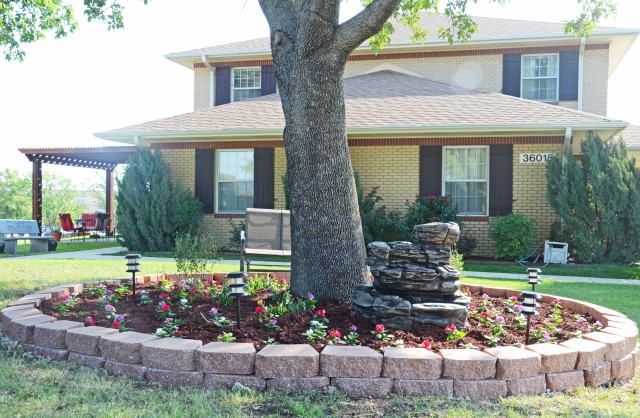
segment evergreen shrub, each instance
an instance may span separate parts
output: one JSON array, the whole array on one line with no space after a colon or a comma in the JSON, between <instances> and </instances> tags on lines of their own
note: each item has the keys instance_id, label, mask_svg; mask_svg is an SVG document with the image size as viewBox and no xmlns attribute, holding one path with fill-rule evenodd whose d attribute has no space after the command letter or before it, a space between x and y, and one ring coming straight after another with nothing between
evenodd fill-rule
<instances>
[{"instance_id":1,"label":"evergreen shrub","mask_svg":"<svg viewBox=\"0 0 640 418\"><path fill-rule=\"evenodd\" d=\"M494 240L496 248L495 258L500 259L517 260L525 256L530 251L535 234L534 221L524 215L518 213L514 213L506 216L492 218L489 222L489 229L490 237Z\"/></svg>"}]
</instances>

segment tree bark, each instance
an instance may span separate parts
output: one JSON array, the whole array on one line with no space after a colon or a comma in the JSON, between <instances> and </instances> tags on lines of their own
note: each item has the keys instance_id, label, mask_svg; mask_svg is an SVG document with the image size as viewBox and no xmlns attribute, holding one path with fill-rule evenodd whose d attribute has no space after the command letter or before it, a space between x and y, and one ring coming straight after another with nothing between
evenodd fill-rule
<instances>
[{"instance_id":1,"label":"tree bark","mask_svg":"<svg viewBox=\"0 0 640 418\"><path fill-rule=\"evenodd\" d=\"M284 136L291 203L292 257L291 290L294 294L306 296L309 291L318 299L348 300L354 288L368 281L366 255L353 172L346 133L343 75L348 55L362 42L377 32L397 7L401 0L376 0L357 16L341 25L338 21L339 0L330 1L318 0L297 1L283 0L261 0L260 4L271 28L271 44L277 82L286 122Z\"/></svg>"}]
</instances>

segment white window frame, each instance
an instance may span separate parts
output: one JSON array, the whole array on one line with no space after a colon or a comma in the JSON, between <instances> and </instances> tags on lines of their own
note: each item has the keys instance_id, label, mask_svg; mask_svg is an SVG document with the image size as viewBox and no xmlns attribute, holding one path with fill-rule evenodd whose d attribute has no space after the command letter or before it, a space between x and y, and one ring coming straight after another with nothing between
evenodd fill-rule
<instances>
[{"instance_id":1,"label":"white window frame","mask_svg":"<svg viewBox=\"0 0 640 418\"><path fill-rule=\"evenodd\" d=\"M231 99L230 97L231 102L236 102L235 95L236 90L261 90L262 86L261 84L262 70L258 65L253 67L232 67L230 77ZM234 74L236 70L257 70L259 71L260 75L260 85L258 88L254 87L235 87L234 84L235 78ZM247 98L243 100L248 100Z\"/></svg>"},{"instance_id":2,"label":"white window frame","mask_svg":"<svg viewBox=\"0 0 640 418\"><path fill-rule=\"evenodd\" d=\"M544 79L550 79L554 78L557 80L556 87L555 100L544 100L526 99L528 100L532 100L549 103L554 103L559 101L560 71L560 58L559 53L544 53L542 54L523 54L521 57L521 67L520 86L521 98L524 98L523 95L524 82L525 78L524 74L525 68L525 57L533 57L552 56L556 56L556 60L557 64L556 69L557 71L555 77L526 77L527 80Z\"/></svg>"},{"instance_id":3,"label":"white window frame","mask_svg":"<svg viewBox=\"0 0 640 418\"><path fill-rule=\"evenodd\" d=\"M225 152L249 152L253 153L255 151L252 149L217 149L214 161L215 167L215 196L214 194L216 206L215 204L215 214L243 214L247 211L243 210L236 211L220 210L220 189L219 185L221 181L219 178L219 170L222 165L218 163L221 162L220 153ZM255 175L253 179L254 185L254 200L255 198ZM229 182L231 181L226 181L222 180L222 182Z\"/></svg>"},{"instance_id":4,"label":"white window frame","mask_svg":"<svg viewBox=\"0 0 640 418\"><path fill-rule=\"evenodd\" d=\"M450 149L486 149L486 180L456 180L456 182L469 182L486 183L487 187L486 206L486 213L482 214L474 213L459 212L459 216L478 217L485 217L489 215L489 205L490 201L489 197L490 185L490 146L486 145L482 145L480 146L443 146L442 157L442 174L441 172L442 181L441 185L442 195L445 195L446 191L446 168L447 170L446 161L446 152Z\"/></svg>"}]
</instances>

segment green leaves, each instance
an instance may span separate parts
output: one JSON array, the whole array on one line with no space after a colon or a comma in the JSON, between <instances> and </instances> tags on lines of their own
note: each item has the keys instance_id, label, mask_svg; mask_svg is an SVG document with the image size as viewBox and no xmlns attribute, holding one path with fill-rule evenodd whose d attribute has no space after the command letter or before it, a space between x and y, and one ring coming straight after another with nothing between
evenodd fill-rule
<instances>
[{"instance_id":1,"label":"green leaves","mask_svg":"<svg viewBox=\"0 0 640 418\"><path fill-rule=\"evenodd\" d=\"M582 5L582 13L577 17L565 22L565 33L572 33L578 37L588 37L595 28L598 21L607 18L616 14L616 3L612 0L578 0L578 3Z\"/></svg>"}]
</instances>

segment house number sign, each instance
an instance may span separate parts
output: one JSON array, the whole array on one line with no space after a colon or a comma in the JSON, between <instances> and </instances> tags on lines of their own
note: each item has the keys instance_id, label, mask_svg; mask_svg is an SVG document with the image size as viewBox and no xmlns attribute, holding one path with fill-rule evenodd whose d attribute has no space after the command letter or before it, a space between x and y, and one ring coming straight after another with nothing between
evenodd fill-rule
<instances>
[{"instance_id":1,"label":"house number sign","mask_svg":"<svg viewBox=\"0 0 640 418\"><path fill-rule=\"evenodd\" d=\"M543 164L548 162L551 156L556 155L552 153L521 153L519 157L519 162L522 164Z\"/></svg>"}]
</instances>

